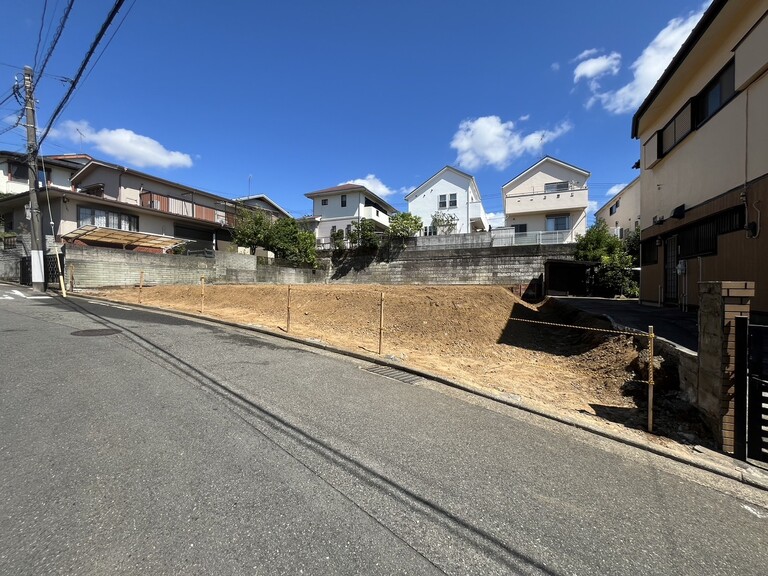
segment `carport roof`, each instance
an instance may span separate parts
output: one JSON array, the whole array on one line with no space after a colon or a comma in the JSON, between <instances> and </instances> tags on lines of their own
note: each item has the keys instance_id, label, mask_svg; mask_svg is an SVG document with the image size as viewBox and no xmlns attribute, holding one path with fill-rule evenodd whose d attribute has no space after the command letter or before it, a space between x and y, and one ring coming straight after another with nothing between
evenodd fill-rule
<instances>
[{"instance_id":1,"label":"carport roof","mask_svg":"<svg viewBox=\"0 0 768 576\"><path fill-rule=\"evenodd\" d=\"M100 227L89 225L85 225L62 236L63 240L72 241L77 240L98 242L123 246L128 246L164 249L169 249L186 241L185 240L170 236Z\"/></svg>"}]
</instances>

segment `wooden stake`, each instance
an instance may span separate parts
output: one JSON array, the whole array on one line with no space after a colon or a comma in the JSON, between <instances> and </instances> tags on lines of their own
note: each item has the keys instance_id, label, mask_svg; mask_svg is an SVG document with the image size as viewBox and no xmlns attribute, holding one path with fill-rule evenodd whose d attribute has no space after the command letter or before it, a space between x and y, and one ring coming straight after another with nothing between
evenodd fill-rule
<instances>
[{"instance_id":1,"label":"wooden stake","mask_svg":"<svg viewBox=\"0 0 768 576\"><path fill-rule=\"evenodd\" d=\"M73 291L74 281L74 264L69 264L68 266L70 271L69 276L70 287L70 291Z\"/></svg>"},{"instance_id":2,"label":"wooden stake","mask_svg":"<svg viewBox=\"0 0 768 576\"><path fill-rule=\"evenodd\" d=\"M653 326L649 326L648 332L649 336L648 377L648 431L653 432L653 407L654 385L654 340L655 338Z\"/></svg>"},{"instance_id":3,"label":"wooden stake","mask_svg":"<svg viewBox=\"0 0 768 576\"><path fill-rule=\"evenodd\" d=\"M289 285L288 288L288 296L287 309L287 313L286 332L290 332L291 314L291 285Z\"/></svg>"},{"instance_id":4,"label":"wooden stake","mask_svg":"<svg viewBox=\"0 0 768 576\"><path fill-rule=\"evenodd\" d=\"M201 314L204 313L204 308L205 286L205 276L201 276L200 278L201 286Z\"/></svg>"},{"instance_id":5,"label":"wooden stake","mask_svg":"<svg viewBox=\"0 0 768 576\"><path fill-rule=\"evenodd\" d=\"M144 270L140 271L139 294L138 301L140 305L142 302L142 292L144 280Z\"/></svg>"},{"instance_id":6,"label":"wooden stake","mask_svg":"<svg viewBox=\"0 0 768 576\"><path fill-rule=\"evenodd\" d=\"M384 322L384 294L382 291L380 294L380 312L379 333L378 350L378 354L381 355L382 353L383 344Z\"/></svg>"}]
</instances>

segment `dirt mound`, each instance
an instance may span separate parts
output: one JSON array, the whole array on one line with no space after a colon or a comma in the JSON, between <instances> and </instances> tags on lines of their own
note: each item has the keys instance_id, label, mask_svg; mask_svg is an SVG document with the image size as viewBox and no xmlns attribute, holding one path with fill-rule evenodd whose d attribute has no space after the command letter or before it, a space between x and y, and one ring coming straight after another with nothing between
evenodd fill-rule
<instances>
[{"instance_id":1,"label":"dirt mound","mask_svg":"<svg viewBox=\"0 0 768 576\"><path fill-rule=\"evenodd\" d=\"M501 286L459 286L299 285L290 287L290 334L318 340L341 348L376 353L378 349L382 294L384 311L383 354L402 363L437 373L461 382L512 393L556 409L578 411L621 423L625 426L642 429L646 424L645 384L638 381L638 350L631 336L550 325L554 323L593 328L611 328L608 319L593 317L549 299L536 306L525 302ZM287 328L289 288L283 285L259 285L237 286L213 285L205 287L204 315L283 332ZM679 439L706 433L684 404L677 403L674 389L667 399L657 396L655 423L657 433ZM193 312L201 312L201 286L160 286L142 289L142 304ZM135 288L100 293L111 299L135 303L139 301L139 290Z\"/></svg>"}]
</instances>

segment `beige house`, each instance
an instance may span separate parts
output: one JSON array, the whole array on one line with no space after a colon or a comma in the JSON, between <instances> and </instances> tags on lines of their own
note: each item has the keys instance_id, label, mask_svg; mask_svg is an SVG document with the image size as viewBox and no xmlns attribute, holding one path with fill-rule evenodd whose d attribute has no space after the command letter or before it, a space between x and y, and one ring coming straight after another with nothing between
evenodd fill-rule
<instances>
[{"instance_id":1,"label":"beige house","mask_svg":"<svg viewBox=\"0 0 768 576\"><path fill-rule=\"evenodd\" d=\"M546 243L566 243L575 242L577 234L585 234L587 227L588 189L586 182L590 176L590 172L551 157L547 156L502 186L502 197L505 215L505 226L512 229L516 234L536 234Z\"/></svg>"},{"instance_id":2,"label":"beige house","mask_svg":"<svg viewBox=\"0 0 768 576\"><path fill-rule=\"evenodd\" d=\"M595 220L603 220L616 237L623 239L633 230L639 230L641 225L640 216L641 212L640 203L640 178L638 177L610 198L608 202L595 212Z\"/></svg>"},{"instance_id":3,"label":"beige house","mask_svg":"<svg viewBox=\"0 0 768 576\"><path fill-rule=\"evenodd\" d=\"M698 281L756 281L756 296L752 301L753 311L768 313L768 267L764 266L768 247L768 237L762 229L761 213L768 205L768 0L740 1L714 0L633 118L632 136L641 142L641 209L642 267L640 297L642 302L686 306L697 305Z\"/></svg>"}]
</instances>

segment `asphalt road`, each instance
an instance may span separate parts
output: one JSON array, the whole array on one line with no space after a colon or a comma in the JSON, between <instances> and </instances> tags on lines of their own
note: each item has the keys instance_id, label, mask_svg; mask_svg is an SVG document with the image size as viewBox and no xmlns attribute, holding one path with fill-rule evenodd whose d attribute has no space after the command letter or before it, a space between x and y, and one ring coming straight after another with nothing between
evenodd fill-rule
<instances>
[{"instance_id":1,"label":"asphalt road","mask_svg":"<svg viewBox=\"0 0 768 576\"><path fill-rule=\"evenodd\" d=\"M407 383L372 373L370 364L239 329L80 299L30 299L33 293L0 285L0 339L2 350L0 397L0 574L697 574L765 574L768 563L768 498L764 492L535 416L426 381Z\"/></svg>"}]
</instances>

